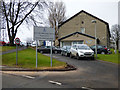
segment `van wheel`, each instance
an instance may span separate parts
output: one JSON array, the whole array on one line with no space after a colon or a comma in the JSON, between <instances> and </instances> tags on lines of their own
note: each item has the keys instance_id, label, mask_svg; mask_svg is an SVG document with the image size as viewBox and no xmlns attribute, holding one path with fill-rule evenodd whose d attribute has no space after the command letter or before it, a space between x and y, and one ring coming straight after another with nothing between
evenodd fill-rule
<instances>
[{"instance_id":1,"label":"van wheel","mask_svg":"<svg viewBox=\"0 0 120 90\"><path fill-rule=\"evenodd\" d=\"M71 53L70 54L70 58L72 58L73 57Z\"/></svg>"}]
</instances>

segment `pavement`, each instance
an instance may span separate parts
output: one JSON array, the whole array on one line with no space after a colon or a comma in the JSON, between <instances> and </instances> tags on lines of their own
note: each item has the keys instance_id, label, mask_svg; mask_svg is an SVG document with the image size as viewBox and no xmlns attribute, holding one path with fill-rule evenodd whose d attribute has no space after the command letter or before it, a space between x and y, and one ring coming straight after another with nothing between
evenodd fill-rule
<instances>
[{"instance_id":1,"label":"pavement","mask_svg":"<svg viewBox=\"0 0 120 90\"><path fill-rule=\"evenodd\" d=\"M13 50L3 51L5 52L0 52L0 56L1 55L9 53L16 52L16 49L11 49ZM19 50L17 51L20 51L28 48L26 47L21 47L17 49Z\"/></svg>"},{"instance_id":2,"label":"pavement","mask_svg":"<svg viewBox=\"0 0 120 90\"><path fill-rule=\"evenodd\" d=\"M7 66L0 66L0 70L3 71L67 71L76 70L77 68L71 65L66 64L68 65L67 66L63 68L54 68L54 67L50 69L32 69L20 68Z\"/></svg>"}]
</instances>

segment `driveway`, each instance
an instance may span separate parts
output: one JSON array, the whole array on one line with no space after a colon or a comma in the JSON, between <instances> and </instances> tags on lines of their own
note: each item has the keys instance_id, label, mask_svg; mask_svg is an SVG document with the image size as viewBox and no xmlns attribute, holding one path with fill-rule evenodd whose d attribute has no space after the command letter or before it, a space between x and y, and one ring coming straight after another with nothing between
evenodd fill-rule
<instances>
[{"instance_id":1,"label":"driveway","mask_svg":"<svg viewBox=\"0 0 120 90\"><path fill-rule=\"evenodd\" d=\"M69 57L58 55L57 54L55 55L54 53L53 58L55 58L61 61L67 62L67 63L75 66L76 68L77 66L77 70L72 72L68 72L60 77L60 75L54 76L59 78L55 79L62 82L66 82L67 82L71 84L72 86L74 85L76 87L80 87L84 86L94 88L117 88L118 86L118 66L117 64L113 64L100 61L96 60L79 60L72 58L72 59ZM54 77L53 74L52 77ZM67 78L63 78L64 77L65 77ZM63 81L61 80L63 79Z\"/></svg>"}]
</instances>

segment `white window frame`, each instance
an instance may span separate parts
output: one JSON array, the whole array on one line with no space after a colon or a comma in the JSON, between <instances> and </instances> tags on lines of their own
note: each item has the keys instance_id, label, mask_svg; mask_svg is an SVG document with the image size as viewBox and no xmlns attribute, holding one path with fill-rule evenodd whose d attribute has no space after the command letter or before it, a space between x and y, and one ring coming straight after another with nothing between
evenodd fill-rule
<instances>
[{"instance_id":1,"label":"white window frame","mask_svg":"<svg viewBox=\"0 0 120 90\"><path fill-rule=\"evenodd\" d=\"M81 33L85 33L85 28L83 27L80 28Z\"/></svg>"}]
</instances>

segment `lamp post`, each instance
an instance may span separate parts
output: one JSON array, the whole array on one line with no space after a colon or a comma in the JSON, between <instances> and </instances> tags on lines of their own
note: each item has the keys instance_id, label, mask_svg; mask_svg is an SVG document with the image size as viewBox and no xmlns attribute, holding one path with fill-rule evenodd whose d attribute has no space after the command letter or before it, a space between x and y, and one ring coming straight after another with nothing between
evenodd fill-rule
<instances>
[{"instance_id":1,"label":"lamp post","mask_svg":"<svg viewBox=\"0 0 120 90\"><path fill-rule=\"evenodd\" d=\"M97 43L96 30L96 22L97 24L96 20L93 20L90 22L95 23L95 49L96 59L97 57Z\"/></svg>"}]
</instances>

